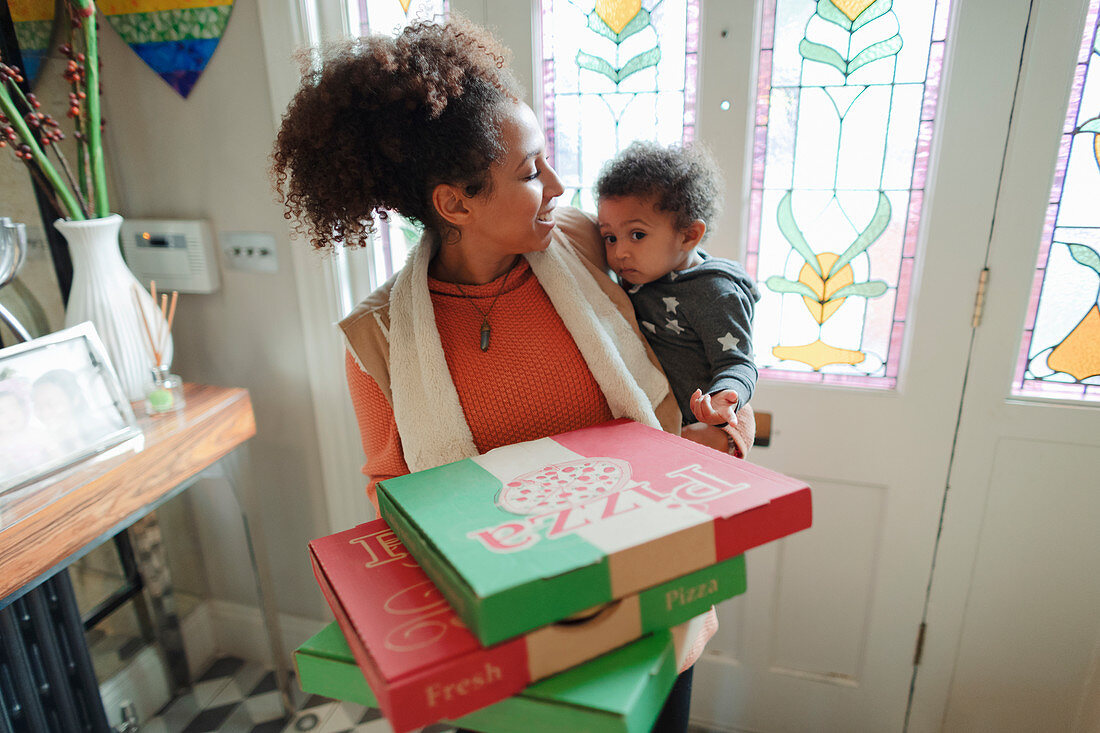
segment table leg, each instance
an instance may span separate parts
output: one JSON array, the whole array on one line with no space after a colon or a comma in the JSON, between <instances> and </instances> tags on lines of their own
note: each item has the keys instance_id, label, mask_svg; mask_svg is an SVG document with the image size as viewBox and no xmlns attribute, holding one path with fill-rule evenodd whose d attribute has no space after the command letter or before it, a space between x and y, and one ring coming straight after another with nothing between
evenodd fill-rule
<instances>
[{"instance_id":1,"label":"table leg","mask_svg":"<svg viewBox=\"0 0 1100 733\"><path fill-rule=\"evenodd\" d=\"M181 627L176 607L171 576L163 550L162 535L157 514L153 511L135 522L128 530L133 545L135 562L144 584L144 591L152 612L153 633L163 653L173 693L181 693L191 688L189 667L183 643Z\"/></svg>"},{"instance_id":2,"label":"table leg","mask_svg":"<svg viewBox=\"0 0 1100 733\"><path fill-rule=\"evenodd\" d=\"M273 586L261 517L260 504L246 454L248 446L240 446L220 460L217 465L233 491L241 513L241 519L256 587L257 596L261 606L263 620L271 651L277 685L285 712L291 716L294 710L290 692L289 668L273 592Z\"/></svg>"},{"instance_id":3,"label":"table leg","mask_svg":"<svg viewBox=\"0 0 1100 733\"><path fill-rule=\"evenodd\" d=\"M135 583L142 577L135 554L132 541L127 530L123 530L113 538L120 564L129 583ZM152 613L143 594L139 592L132 596L130 600L136 616L142 638L147 643L153 643L156 639L155 628Z\"/></svg>"}]
</instances>

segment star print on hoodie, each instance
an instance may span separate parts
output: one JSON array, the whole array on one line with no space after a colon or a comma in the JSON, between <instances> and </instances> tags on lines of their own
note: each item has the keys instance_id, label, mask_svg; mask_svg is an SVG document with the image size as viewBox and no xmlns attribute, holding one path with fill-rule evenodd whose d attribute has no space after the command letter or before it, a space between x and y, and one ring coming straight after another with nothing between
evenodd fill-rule
<instances>
[{"instance_id":1,"label":"star print on hoodie","mask_svg":"<svg viewBox=\"0 0 1100 733\"><path fill-rule=\"evenodd\" d=\"M626 288L642 330L662 365L681 410L684 425L696 422L690 408L690 396L698 388L708 395L729 388L737 393L741 406L752 398L758 374L752 355L751 327L755 305L761 295L741 264L730 260L710 256L698 249L703 262L697 266L674 272L647 284Z\"/></svg>"}]
</instances>

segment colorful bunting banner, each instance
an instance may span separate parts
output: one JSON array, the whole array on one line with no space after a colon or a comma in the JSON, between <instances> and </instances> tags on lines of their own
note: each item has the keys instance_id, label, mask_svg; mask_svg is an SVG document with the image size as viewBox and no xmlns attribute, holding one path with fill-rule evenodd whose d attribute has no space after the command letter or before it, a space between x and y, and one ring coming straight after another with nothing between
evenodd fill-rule
<instances>
[{"instance_id":1,"label":"colorful bunting banner","mask_svg":"<svg viewBox=\"0 0 1100 733\"><path fill-rule=\"evenodd\" d=\"M24 74L32 86L48 53L53 28L55 5L54 0L7 0L12 19L17 40L22 58Z\"/></svg>"},{"instance_id":2,"label":"colorful bunting banner","mask_svg":"<svg viewBox=\"0 0 1100 733\"><path fill-rule=\"evenodd\" d=\"M101 0L97 4L111 25L139 56L176 91L185 98L189 95L214 52L227 25L233 6L233 0Z\"/></svg>"}]
</instances>

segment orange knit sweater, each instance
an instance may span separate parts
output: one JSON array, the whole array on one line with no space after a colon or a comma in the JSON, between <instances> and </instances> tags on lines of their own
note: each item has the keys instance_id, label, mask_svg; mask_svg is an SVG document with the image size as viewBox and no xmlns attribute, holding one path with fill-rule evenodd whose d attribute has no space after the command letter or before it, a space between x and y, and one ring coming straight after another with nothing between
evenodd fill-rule
<instances>
[{"instance_id":1,"label":"orange knit sweater","mask_svg":"<svg viewBox=\"0 0 1100 733\"><path fill-rule=\"evenodd\" d=\"M438 328L451 377L477 449L481 454L496 447L541 438L613 419L604 396L561 319L524 258L510 272L487 284L459 286L429 278L428 285ZM392 408L373 379L359 368L349 353L345 359L349 386L367 459L362 471L369 477L368 495L377 510L376 485L379 480L409 472L403 456ZM492 331L489 351L480 351L481 313L487 312Z\"/></svg>"}]
</instances>

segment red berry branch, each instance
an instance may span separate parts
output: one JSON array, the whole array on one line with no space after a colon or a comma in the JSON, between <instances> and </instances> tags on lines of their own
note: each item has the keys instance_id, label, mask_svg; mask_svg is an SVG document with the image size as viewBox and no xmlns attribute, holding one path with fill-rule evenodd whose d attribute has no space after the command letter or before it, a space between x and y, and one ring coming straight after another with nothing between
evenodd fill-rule
<instances>
[{"instance_id":1,"label":"red berry branch","mask_svg":"<svg viewBox=\"0 0 1100 733\"><path fill-rule=\"evenodd\" d=\"M25 81L19 68L5 64L0 57L0 148L10 147L17 158L27 164L35 181L66 218L78 220L109 215L101 134L103 122L100 112L99 68L94 1L90 0L65 0L70 16L71 39L57 50L68 60L62 75L71 86L66 116L73 121L78 153L77 175L73 173L58 143L66 137L56 119L41 110L41 104L31 92L24 93L21 86Z\"/></svg>"}]
</instances>

